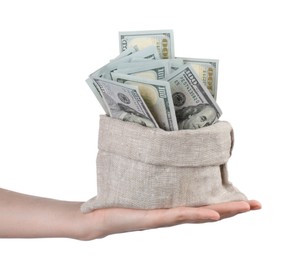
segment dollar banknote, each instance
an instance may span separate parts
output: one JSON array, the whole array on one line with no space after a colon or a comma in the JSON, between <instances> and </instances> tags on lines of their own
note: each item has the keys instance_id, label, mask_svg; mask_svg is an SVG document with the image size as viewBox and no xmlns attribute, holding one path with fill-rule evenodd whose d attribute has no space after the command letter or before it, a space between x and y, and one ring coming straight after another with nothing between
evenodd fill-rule
<instances>
[{"instance_id":1,"label":"dollar banknote","mask_svg":"<svg viewBox=\"0 0 300 260\"><path fill-rule=\"evenodd\" d=\"M164 59L174 58L174 38L172 30L158 30L154 31L141 31L119 32L120 53L130 47L137 46L138 49L141 50L149 46L154 46L157 48L161 58Z\"/></svg>"},{"instance_id":2,"label":"dollar banknote","mask_svg":"<svg viewBox=\"0 0 300 260\"><path fill-rule=\"evenodd\" d=\"M217 121L220 116L221 116L222 112L214 99L207 88L194 70L191 65L186 65L181 67L171 74L166 77L166 80L170 83L173 101L176 113L177 120L179 129L194 129L199 128L210 125Z\"/></svg>"},{"instance_id":3,"label":"dollar banknote","mask_svg":"<svg viewBox=\"0 0 300 260\"><path fill-rule=\"evenodd\" d=\"M102 78L94 79L98 86L104 101L111 117L119 119L125 121L133 122L149 127L158 127L158 125L139 92L138 87L132 85L128 85L109 80Z\"/></svg>"},{"instance_id":4,"label":"dollar banknote","mask_svg":"<svg viewBox=\"0 0 300 260\"><path fill-rule=\"evenodd\" d=\"M163 60L147 60L149 61L144 61L125 63L121 63L115 71L115 72L120 73L151 79L156 80L160 80L165 78L168 73L169 75L169 64Z\"/></svg>"},{"instance_id":5,"label":"dollar banknote","mask_svg":"<svg viewBox=\"0 0 300 260\"><path fill-rule=\"evenodd\" d=\"M120 64L122 63L131 62L133 58L153 59L158 59L160 58L157 50L155 46L150 46L142 50L140 50L125 56L112 61L94 72L89 76L92 78L102 78L111 79L111 72L112 72L117 69Z\"/></svg>"},{"instance_id":6,"label":"dollar banknote","mask_svg":"<svg viewBox=\"0 0 300 260\"><path fill-rule=\"evenodd\" d=\"M217 94L218 76L218 70L219 62L218 60L210 59L206 59L186 58L178 58L182 60L184 64L190 64L193 68L194 70L206 86L212 95L215 99L217 98Z\"/></svg>"},{"instance_id":7,"label":"dollar banknote","mask_svg":"<svg viewBox=\"0 0 300 260\"><path fill-rule=\"evenodd\" d=\"M180 67L184 65L183 60L178 58L174 59L154 60L140 58L138 59L132 59L131 62L127 62L121 63L118 66L118 71L122 73L128 74L132 74L136 75L134 71L138 69L138 67L143 67L143 69L147 68L148 66L150 67L154 66L153 67L156 72L158 68L162 68L164 66L163 70L160 69L160 73L158 73L156 77L156 78L151 77L151 76L156 75L155 73L151 72L150 71L150 75L144 75L147 76L145 77L150 76L152 80L153 79L163 79L169 74L173 72L179 68Z\"/></svg>"},{"instance_id":8,"label":"dollar banknote","mask_svg":"<svg viewBox=\"0 0 300 260\"><path fill-rule=\"evenodd\" d=\"M172 97L169 83L165 81L159 80L151 80L135 76L118 73L112 73L112 77L115 81L129 85L137 86L141 95L155 119L159 126L161 128L165 130L170 131L178 130L178 127Z\"/></svg>"},{"instance_id":9,"label":"dollar banknote","mask_svg":"<svg viewBox=\"0 0 300 260\"><path fill-rule=\"evenodd\" d=\"M94 79L93 78L90 78L86 79L86 82L92 91L102 107L107 115L109 115L109 111L103 99L103 97L100 90L98 85Z\"/></svg>"},{"instance_id":10,"label":"dollar banknote","mask_svg":"<svg viewBox=\"0 0 300 260\"><path fill-rule=\"evenodd\" d=\"M107 64L91 74L86 81L92 91L107 114L113 117L129 121L135 121L146 126L157 127L171 131L181 129L193 129L203 127L212 124L223 114L216 101L218 80L218 60L211 59L179 58L174 58L174 38L172 30L158 30L156 31L119 32L119 40L121 53Z\"/></svg>"}]
</instances>

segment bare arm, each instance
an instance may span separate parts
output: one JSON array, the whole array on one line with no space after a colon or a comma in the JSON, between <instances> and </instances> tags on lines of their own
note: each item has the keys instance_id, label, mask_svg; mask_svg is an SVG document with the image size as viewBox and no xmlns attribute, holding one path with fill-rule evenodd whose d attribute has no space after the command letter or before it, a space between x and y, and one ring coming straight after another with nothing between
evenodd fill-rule
<instances>
[{"instance_id":1,"label":"bare arm","mask_svg":"<svg viewBox=\"0 0 300 260\"><path fill-rule=\"evenodd\" d=\"M32 196L14 192L8 190L0 189L0 237L18 237L22 238L47 237L72 237L77 235L74 232L74 224L81 221L82 216L80 213L79 208L81 204L80 202L70 202Z\"/></svg>"},{"instance_id":2,"label":"bare arm","mask_svg":"<svg viewBox=\"0 0 300 260\"><path fill-rule=\"evenodd\" d=\"M101 238L111 234L170 226L186 223L201 223L214 221L241 213L256 209L260 209L260 203L256 201L245 201L225 203L195 208L184 207L169 209L143 210L112 208L114 209L100 209L84 215L80 210L81 202L75 202L55 200L22 194L6 190L0 188L0 238L30 238L53 237L62 237L85 240Z\"/></svg>"}]
</instances>

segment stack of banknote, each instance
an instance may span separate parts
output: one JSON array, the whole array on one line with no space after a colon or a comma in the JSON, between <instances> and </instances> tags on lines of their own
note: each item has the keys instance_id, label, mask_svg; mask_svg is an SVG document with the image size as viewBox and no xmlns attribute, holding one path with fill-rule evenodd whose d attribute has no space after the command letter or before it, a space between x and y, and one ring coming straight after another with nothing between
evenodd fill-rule
<instances>
[{"instance_id":1,"label":"stack of banknote","mask_svg":"<svg viewBox=\"0 0 300 260\"><path fill-rule=\"evenodd\" d=\"M218 66L218 60L208 59L184 58L175 57L174 50L174 38L172 30L160 30L158 31L146 31L124 32L119 33L120 54L98 70L92 73L86 81L108 116L125 121L135 122L144 126L160 128L169 131L185 129L195 129L210 125L216 122L222 113L216 102L217 92Z\"/></svg>"}]
</instances>

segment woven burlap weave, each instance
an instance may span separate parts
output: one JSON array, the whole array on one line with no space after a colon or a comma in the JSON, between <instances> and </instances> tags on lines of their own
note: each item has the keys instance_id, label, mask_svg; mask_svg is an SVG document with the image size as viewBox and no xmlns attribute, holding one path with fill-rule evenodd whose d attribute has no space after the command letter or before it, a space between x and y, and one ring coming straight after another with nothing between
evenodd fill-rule
<instances>
[{"instance_id":1,"label":"woven burlap weave","mask_svg":"<svg viewBox=\"0 0 300 260\"><path fill-rule=\"evenodd\" d=\"M227 122L222 121L210 126L195 130L165 131L161 129L145 127L135 123L126 122L101 115L100 121L97 163L97 196L84 203L80 209L84 212L89 212L95 209L113 207L146 209L161 208L168 208L180 206L198 206L236 200L246 200L245 196L228 181L227 162L230 157L233 144L233 133L231 125Z\"/></svg>"}]
</instances>

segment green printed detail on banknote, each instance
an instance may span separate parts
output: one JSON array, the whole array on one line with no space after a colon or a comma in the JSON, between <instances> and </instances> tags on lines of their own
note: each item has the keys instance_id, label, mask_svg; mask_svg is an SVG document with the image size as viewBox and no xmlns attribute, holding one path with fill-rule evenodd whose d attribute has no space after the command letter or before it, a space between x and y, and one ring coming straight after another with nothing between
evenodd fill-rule
<instances>
[{"instance_id":1,"label":"green printed detail on banknote","mask_svg":"<svg viewBox=\"0 0 300 260\"><path fill-rule=\"evenodd\" d=\"M217 95L218 74L218 67L219 61L214 59L206 59L186 58L178 58L182 60L184 64L190 64L199 77L208 89L214 98L216 99Z\"/></svg>"},{"instance_id":2,"label":"green printed detail on banknote","mask_svg":"<svg viewBox=\"0 0 300 260\"><path fill-rule=\"evenodd\" d=\"M153 117L146 104L141 96L137 87L132 85L121 84L112 80L108 80L103 78L95 79L95 81L98 85L103 98L106 105L109 111L110 116L114 118L120 119L124 121L128 121L137 123L145 126L152 127L158 127L158 125Z\"/></svg>"},{"instance_id":3,"label":"green printed detail on banknote","mask_svg":"<svg viewBox=\"0 0 300 260\"><path fill-rule=\"evenodd\" d=\"M159 126L161 128L165 130L170 131L178 130L177 122L171 92L169 83L165 81L159 80L152 80L144 78L129 75L118 73L112 73L112 78L116 81L128 85L132 85L137 86L141 95L155 119Z\"/></svg>"},{"instance_id":4,"label":"green printed detail on banknote","mask_svg":"<svg viewBox=\"0 0 300 260\"><path fill-rule=\"evenodd\" d=\"M174 38L172 30L158 30L154 31L144 31L124 32L120 32L119 35L120 48L120 52L124 51L128 48L135 46L140 50L145 48L149 46L154 46L157 48L161 58L164 59L174 58Z\"/></svg>"},{"instance_id":5,"label":"green printed detail on banknote","mask_svg":"<svg viewBox=\"0 0 300 260\"><path fill-rule=\"evenodd\" d=\"M194 129L210 125L217 121L220 116L221 116L222 112L214 99L202 81L198 76L194 70L191 65L186 65L181 67L177 70L171 74L167 76L166 80L170 83L173 101L175 107L177 120L179 129Z\"/></svg>"}]
</instances>

